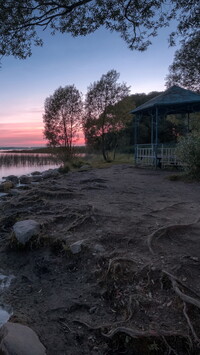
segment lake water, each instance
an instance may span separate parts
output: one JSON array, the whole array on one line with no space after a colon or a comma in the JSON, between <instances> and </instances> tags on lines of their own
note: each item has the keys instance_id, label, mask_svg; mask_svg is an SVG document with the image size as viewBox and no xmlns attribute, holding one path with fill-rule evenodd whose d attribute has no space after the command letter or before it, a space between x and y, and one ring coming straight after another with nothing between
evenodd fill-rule
<instances>
[{"instance_id":1,"label":"lake water","mask_svg":"<svg viewBox=\"0 0 200 355\"><path fill-rule=\"evenodd\" d=\"M52 157L47 154L24 153L12 153L8 151L0 151L0 181L2 181L2 178L7 176L10 175L17 175L15 176L27 175L36 170L40 172L47 170L51 168L56 168L61 164L56 164Z\"/></svg>"}]
</instances>

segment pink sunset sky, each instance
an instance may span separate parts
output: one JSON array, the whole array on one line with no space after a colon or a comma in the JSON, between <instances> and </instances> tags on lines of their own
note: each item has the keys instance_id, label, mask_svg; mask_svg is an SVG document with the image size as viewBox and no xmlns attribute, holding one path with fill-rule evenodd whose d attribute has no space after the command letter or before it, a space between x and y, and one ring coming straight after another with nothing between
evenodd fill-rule
<instances>
[{"instance_id":1,"label":"pink sunset sky","mask_svg":"<svg viewBox=\"0 0 200 355\"><path fill-rule=\"evenodd\" d=\"M117 70L120 74L119 82L126 82L131 88L132 93L139 93L143 92L148 93L152 91L161 91L165 90L165 78L167 74L169 65L172 63L175 48L168 48L167 36L170 30L166 29L161 31L160 36L153 40L153 45L144 53L129 50L118 34L108 32L104 28L86 37L73 38L69 35L64 35L58 34L52 37L47 33L43 34L44 38L44 46L40 48L33 48L33 52L32 56L24 61L8 57L2 59L0 73L0 146L3 147L24 147L45 146L47 142L43 138L43 123L42 119L44 103L45 99L55 91L59 86L74 85L84 94L85 94L90 83L100 79L101 75L107 73L108 70L113 69ZM80 132L79 139L76 144L84 144L84 138L82 132Z\"/></svg>"}]
</instances>

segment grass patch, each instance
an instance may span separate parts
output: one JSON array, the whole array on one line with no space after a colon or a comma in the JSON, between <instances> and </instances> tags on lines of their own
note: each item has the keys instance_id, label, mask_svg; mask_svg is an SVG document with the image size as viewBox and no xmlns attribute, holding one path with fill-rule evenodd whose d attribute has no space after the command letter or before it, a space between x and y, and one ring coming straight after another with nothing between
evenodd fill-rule
<instances>
[{"instance_id":1,"label":"grass patch","mask_svg":"<svg viewBox=\"0 0 200 355\"><path fill-rule=\"evenodd\" d=\"M82 160L86 162L84 163L87 164L91 165L91 167L96 168L103 168L110 167L114 165L123 164L134 164L134 158L132 154L123 154L117 153L119 154L116 154L115 160L110 162L106 162L103 158L101 154L91 154L87 156Z\"/></svg>"}]
</instances>

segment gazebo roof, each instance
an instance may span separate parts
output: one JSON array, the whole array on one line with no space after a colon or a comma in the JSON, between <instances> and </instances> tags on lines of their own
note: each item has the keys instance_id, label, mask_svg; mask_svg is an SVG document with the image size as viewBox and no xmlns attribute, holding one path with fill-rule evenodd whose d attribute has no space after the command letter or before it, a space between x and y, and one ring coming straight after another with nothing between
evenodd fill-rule
<instances>
[{"instance_id":1,"label":"gazebo roof","mask_svg":"<svg viewBox=\"0 0 200 355\"><path fill-rule=\"evenodd\" d=\"M172 86L161 94L143 104L130 112L134 114L136 113L149 112L154 111L156 107L166 111L169 113L174 113L185 112L200 111L200 95L192 91L184 89L178 86Z\"/></svg>"}]
</instances>

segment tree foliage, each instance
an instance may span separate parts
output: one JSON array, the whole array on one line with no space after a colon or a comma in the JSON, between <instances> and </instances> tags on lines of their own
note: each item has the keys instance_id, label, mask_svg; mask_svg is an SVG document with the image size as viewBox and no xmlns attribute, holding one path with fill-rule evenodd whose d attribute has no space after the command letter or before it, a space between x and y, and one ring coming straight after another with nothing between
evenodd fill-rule
<instances>
[{"instance_id":1,"label":"tree foliage","mask_svg":"<svg viewBox=\"0 0 200 355\"><path fill-rule=\"evenodd\" d=\"M44 110L45 112L43 116L44 126L44 135L48 142L50 146L54 147L59 146L66 148L70 154L73 144L78 137L78 130L80 130L82 119L82 111L83 103L82 105L81 95L74 85L69 86L71 85L63 87L65 88L60 87L56 90L53 95L49 96L45 101Z\"/></svg>"},{"instance_id":2,"label":"tree foliage","mask_svg":"<svg viewBox=\"0 0 200 355\"><path fill-rule=\"evenodd\" d=\"M195 133L194 134L190 134L185 137L181 137L176 150L177 155L184 165L184 168L187 174L191 177L199 180L200 178L200 138L199 134Z\"/></svg>"},{"instance_id":3,"label":"tree foliage","mask_svg":"<svg viewBox=\"0 0 200 355\"><path fill-rule=\"evenodd\" d=\"M116 131L120 129L121 125L120 118L116 119L116 114L115 116L112 114L113 106L129 94L129 89L124 83L122 84L118 83L119 75L115 70L110 70L107 74L103 74L99 81L95 82L89 86L86 96L85 106L84 128L86 143L88 145L94 145L98 142L101 147L103 156L105 160L108 160L107 149L109 148L107 139L110 132Z\"/></svg>"},{"instance_id":4,"label":"tree foliage","mask_svg":"<svg viewBox=\"0 0 200 355\"><path fill-rule=\"evenodd\" d=\"M42 45L42 41L39 35L38 29L50 29L52 34L56 32L67 33L71 33L73 36L86 35L94 31L103 26L109 30L118 32L131 49L145 50L151 43L151 39L157 35L159 28L169 26L172 20L177 20L177 28L170 36L170 43L173 44L177 35L186 41L195 33L199 30L199 0L170 0L79 0L5 0L0 2L0 55L11 55L21 58L25 58L31 55L31 51L32 45Z\"/></svg>"},{"instance_id":5,"label":"tree foliage","mask_svg":"<svg viewBox=\"0 0 200 355\"><path fill-rule=\"evenodd\" d=\"M175 52L175 56L172 64L169 68L169 75L167 76L167 80L166 84L168 88L173 85L180 85L188 89L200 92L200 32L195 34L195 35L182 45L180 49Z\"/></svg>"}]
</instances>

